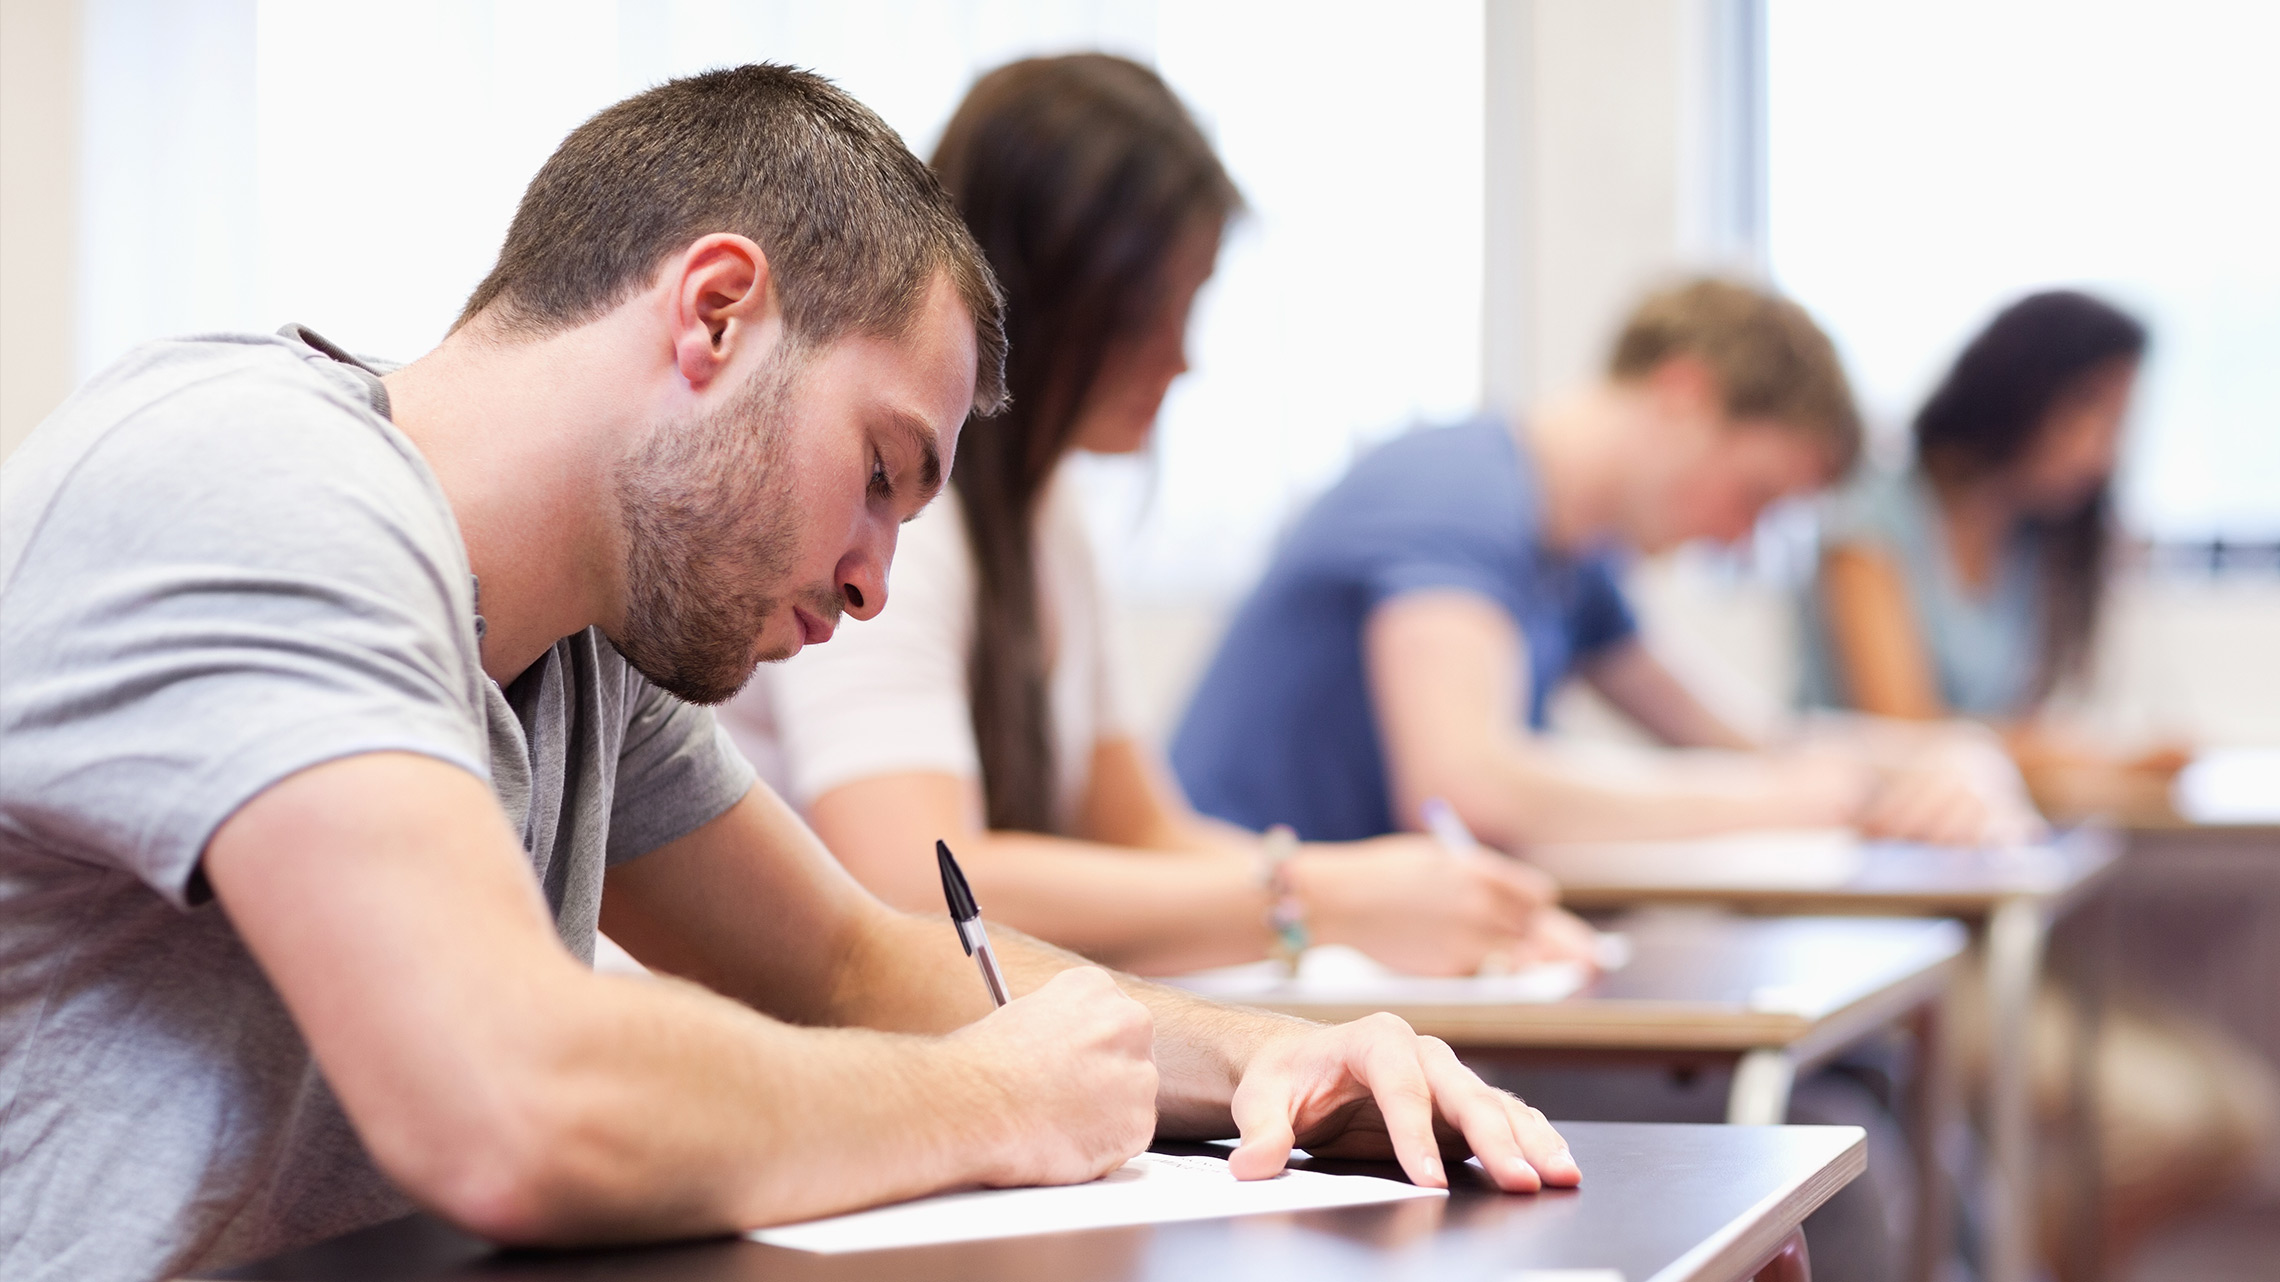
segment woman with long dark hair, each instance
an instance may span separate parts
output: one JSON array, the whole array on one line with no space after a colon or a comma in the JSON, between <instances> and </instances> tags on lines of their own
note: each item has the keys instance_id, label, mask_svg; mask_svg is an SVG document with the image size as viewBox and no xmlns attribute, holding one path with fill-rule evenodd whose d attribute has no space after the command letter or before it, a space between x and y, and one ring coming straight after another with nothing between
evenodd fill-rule
<instances>
[{"instance_id":1,"label":"woman with long dark hair","mask_svg":"<svg viewBox=\"0 0 2280 1282\"><path fill-rule=\"evenodd\" d=\"M2126 759L2067 738L2037 719L2055 689L2084 675L2096 634L2114 537L2110 492L2125 422L2148 337L2138 320L2078 291L2051 291L2028 296L2001 311L1964 349L1916 416L1910 469L1861 477L1831 508L1810 636L1808 693L1827 704L1903 718L1973 717L1998 726L2039 800L2072 809L2158 792L2179 762L2167 751ZM2098 1068L2097 1147L2130 1159L2104 1165L2100 1222L2108 1258L2121 1259L2154 1226L2219 1190L2240 1173L2274 1130L2271 1072L2225 1034L2166 1012L2117 1001L2104 1011L2087 1052ZM2063 1115L2064 1065L2080 1062L2069 1000L2051 988L2038 997L2034 1041L2041 1115ZM1971 1079L1983 1071L1985 1049L1966 1039L1960 1051ZM2072 1125L2045 1136L2055 1153L2080 1140ZM2068 1221L2047 1205L2043 1223L2054 1228ZM1977 987L1966 984L1958 1000L1977 1002Z\"/></svg>"},{"instance_id":2,"label":"woman with long dark hair","mask_svg":"<svg viewBox=\"0 0 2280 1282\"><path fill-rule=\"evenodd\" d=\"M1867 475L1833 506L1826 532L1809 675L1817 702L1902 718L1972 717L2000 726L2030 783L2046 798L2063 779L2134 772L2165 778L2178 764L2169 751L2120 761L2038 726L2037 714L2056 689L2084 675L2099 622L2113 540L2112 485L2124 425L2148 339L2143 324L2106 302L2076 291L2034 293L2002 310L1964 349L1915 418L1913 464L1905 473Z\"/></svg>"},{"instance_id":3,"label":"woman with long dark hair","mask_svg":"<svg viewBox=\"0 0 2280 1282\"><path fill-rule=\"evenodd\" d=\"M904 530L883 615L760 675L727 720L851 872L894 905L940 912L932 841L949 836L992 918L1115 966L1159 974L1248 961L1310 942L1343 942L1404 970L1451 974L1584 950L1581 924L1549 907L1551 884L1513 860L1456 853L1423 837L1399 836L1335 847L1262 837L1197 817L1131 731L1117 698L1111 630L1065 460L1075 450L1120 454L1144 448L1169 384L1184 371L1187 316L1240 202L1235 187L1184 108L1154 72L1121 58L1083 55L1018 62L982 77L946 128L933 162L999 277L1008 301L1010 408L964 427L947 495Z\"/></svg>"}]
</instances>

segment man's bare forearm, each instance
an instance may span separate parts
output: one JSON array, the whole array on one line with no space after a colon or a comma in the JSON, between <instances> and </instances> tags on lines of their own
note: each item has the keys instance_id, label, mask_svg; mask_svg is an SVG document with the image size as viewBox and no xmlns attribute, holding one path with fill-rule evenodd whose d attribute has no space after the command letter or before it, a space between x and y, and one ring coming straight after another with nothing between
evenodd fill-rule
<instances>
[{"instance_id":1,"label":"man's bare forearm","mask_svg":"<svg viewBox=\"0 0 2280 1282\"><path fill-rule=\"evenodd\" d=\"M1579 673L1611 704L1667 746L1755 751L1764 745L1717 713L1661 662L1643 642L1635 638L1584 664Z\"/></svg>"},{"instance_id":2,"label":"man's bare forearm","mask_svg":"<svg viewBox=\"0 0 2280 1282\"><path fill-rule=\"evenodd\" d=\"M280 993L372 1158L410 1196L479 1232L512 1241L570 1241L699 1233L821 1214L985 1176L1017 1138L1017 1109L971 1045L861 1031L793 1028L691 984L597 976L567 953L487 783L453 766L413 754L375 754L327 763L283 780L239 810L210 842L203 863L223 910Z\"/></svg>"},{"instance_id":3,"label":"man's bare forearm","mask_svg":"<svg viewBox=\"0 0 2280 1282\"><path fill-rule=\"evenodd\" d=\"M544 1096L545 1123L536 1129L550 1149L520 1191L527 1204L475 1228L509 1240L547 1242L635 1239L726 1231L809 1218L986 1179L997 1154L990 1133L1007 1109L1002 1090L952 1043L870 1030L794 1028L679 981L577 976L586 989L560 1003L581 1016L546 1040L547 1063L522 1077L521 1088Z\"/></svg>"},{"instance_id":4,"label":"man's bare forearm","mask_svg":"<svg viewBox=\"0 0 2280 1282\"><path fill-rule=\"evenodd\" d=\"M1579 760L1531 743L1496 752L1453 791L1452 800L1494 844L1514 849L1538 842L1688 838L1749 827L1844 823L1857 799L1829 770L1793 773L1788 762L1761 755L1711 751L1640 754L1618 763ZM1864 774L1851 787L1856 790L1867 782Z\"/></svg>"}]
</instances>

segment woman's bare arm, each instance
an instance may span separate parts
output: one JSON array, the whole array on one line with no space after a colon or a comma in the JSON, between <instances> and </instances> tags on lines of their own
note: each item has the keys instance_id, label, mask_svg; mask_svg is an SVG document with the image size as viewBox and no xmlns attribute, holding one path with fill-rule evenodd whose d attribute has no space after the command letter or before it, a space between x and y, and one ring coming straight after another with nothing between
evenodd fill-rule
<instances>
[{"instance_id":1,"label":"woman's bare arm","mask_svg":"<svg viewBox=\"0 0 2280 1282\"><path fill-rule=\"evenodd\" d=\"M1170 974L1261 959L1274 940L1257 838L1192 816L1167 780L1150 780L1138 745L1111 739L1095 757L1108 770L1081 808L1089 839L982 829L980 792L973 781L945 773L911 772L857 781L831 789L809 807L814 828L854 875L889 904L920 914L943 911L931 845L937 837L950 840L990 918L1108 965L1143 974ZM1470 974L1492 955L1528 955L1556 890L1538 872L1508 860L1471 860L1424 837L1402 834L1364 842L1303 846L1283 874L1303 906L1314 941L1350 944L1399 969L1434 974ZM1108 842L1109 837L1180 843L1178 849Z\"/></svg>"},{"instance_id":2,"label":"woman's bare arm","mask_svg":"<svg viewBox=\"0 0 2280 1282\"><path fill-rule=\"evenodd\" d=\"M1936 720L1950 715L1939 693L1929 654L1898 567L1883 553L1861 546L1841 545L1826 552L1820 570L1824 618L1839 673L1852 707L1864 713L1915 720Z\"/></svg>"},{"instance_id":3,"label":"woman's bare arm","mask_svg":"<svg viewBox=\"0 0 2280 1282\"><path fill-rule=\"evenodd\" d=\"M915 771L862 779L830 789L808 809L816 833L856 878L889 904L910 912L939 913L942 895L932 847L938 837L952 844L989 918L1120 969L1161 974L1253 960L1265 955L1271 936L1267 921L1269 902L1252 857L1229 845L1206 850L1143 849L1043 834L987 831L981 827L981 798L975 781L947 773ZM1118 816L1141 832L1150 824L1145 814Z\"/></svg>"}]
</instances>

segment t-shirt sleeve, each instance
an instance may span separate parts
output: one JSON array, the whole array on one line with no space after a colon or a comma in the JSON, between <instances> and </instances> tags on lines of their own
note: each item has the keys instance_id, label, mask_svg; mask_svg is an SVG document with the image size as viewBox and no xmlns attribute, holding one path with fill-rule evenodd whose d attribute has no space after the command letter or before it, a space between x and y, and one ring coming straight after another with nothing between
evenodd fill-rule
<instances>
[{"instance_id":1,"label":"t-shirt sleeve","mask_svg":"<svg viewBox=\"0 0 2280 1282\"><path fill-rule=\"evenodd\" d=\"M727 811L749 791L755 782L754 771L710 709L689 704L659 689L627 667L627 725L619 757L606 857L611 865L636 858L700 828Z\"/></svg>"},{"instance_id":2,"label":"t-shirt sleeve","mask_svg":"<svg viewBox=\"0 0 2280 1282\"><path fill-rule=\"evenodd\" d=\"M1509 442L1501 428L1485 431L1472 427L1426 431L1403 437L1365 458L1318 506L1305 523L1315 557L1334 567L1336 575L1358 586L1364 614L1399 596L1434 589L1475 593L1509 610L1514 556L1523 539L1525 518Z\"/></svg>"},{"instance_id":3,"label":"t-shirt sleeve","mask_svg":"<svg viewBox=\"0 0 2280 1282\"><path fill-rule=\"evenodd\" d=\"M226 394L212 383L177 392L103 430L40 497L45 505L5 587L0 629L6 677L0 688L0 832L33 850L128 871L180 907L205 897L197 862L214 831L245 802L285 777L328 760L377 751L419 752L488 777L469 573L445 499L403 441L361 407L305 381L234 380Z\"/></svg>"},{"instance_id":4,"label":"t-shirt sleeve","mask_svg":"<svg viewBox=\"0 0 2280 1282\"><path fill-rule=\"evenodd\" d=\"M1616 567L1605 557L1594 557L1578 567L1578 589L1570 619L1574 658L1580 659L1600 653L1638 635L1637 621L1617 580Z\"/></svg>"},{"instance_id":5,"label":"t-shirt sleeve","mask_svg":"<svg viewBox=\"0 0 2280 1282\"><path fill-rule=\"evenodd\" d=\"M1381 539L1379 552L1362 568L1361 581L1365 612L1401 595L1428 590L1456 590L1472 592L1502 606L1509 591L1508 576L1465 540L1440 535L1437 531L1423 530Z\"/></svg>"},{"instance_id":6,"label":"t-shirt sleeve","mask_svg":"<svg viewBox=\"0 0 2280 1282\"><path fill-rule=\"evenodd\" d=\"M978 779L981 770L968 699L968 659L973 631L974 570L953 495L944 497L903 530L891 572L887 604L871 621L845 619L832 639L762 671L793 802L804 807L833 788L862 779L903 772L937 772Z\"/></svg>"},{"instance_id":7,"label":"t-shirt sleeve","mask_svg":"<svg viewBox=\"0 0 2280 1282\"><path fill-rule=\"evenodd\" d=\"M1851 546L1895 550L1905 542L1909 533L1907 478L1885 471L1865 469L1846 486L1822 500L1818 508L1819 536L1824 547Z\"/></svg>"}]
</instances>

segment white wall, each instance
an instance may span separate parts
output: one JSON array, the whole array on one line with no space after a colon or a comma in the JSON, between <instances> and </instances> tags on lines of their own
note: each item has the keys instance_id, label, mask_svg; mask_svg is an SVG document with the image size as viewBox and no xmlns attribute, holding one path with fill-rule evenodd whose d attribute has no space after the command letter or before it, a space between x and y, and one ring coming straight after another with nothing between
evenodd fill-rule
<instances>
[{"instance_id":1,"label":"white wall","mask_svg":"<svg viewBox=\"0 0 2280 1282\"><path fill-rule=\"evenodd\" d=\"M1164 0L1157 11L1156 65L1197 111L1251 207L1224 247L1217 277L1200 300L1189 342L1195 369L1171 389L1150 460L1090 468L1099 542L1111 552L1111 577L1129 593L1170 601L1219 600L1242 590L1263 566L1273 540L1302 505L1339 475L1358 449L1421 421L1456 419L1476 406L1481 382L1483 18L1480 0L1442 0L1393 6L1350 0L1301 6L1250 0Z\"/></svg>"},{"instance_id":2,"label":"white wall","mask_svg":"<svg viewBox=\"0 0 2280 1282\"><path fill-rule=\"evenodd\" d=\"M1735 186L1759 181L1746 159L1757 140L1734 135L1755 128L1734 99L1748 89L1733 78L1731 38L1744 0L1491 0L1487 18L1487 212L1484 387L1489 402L1516 408L1595 376L1615 327L1644 290L1685 269L1755 270L1756 228L1738 225L1733 211L1755 199Z\"/></svg>"},{"instance_id":3,"label":"white wall","mask_svg":"<svg viewBox=\"0 0 2280 1282\"><path fill-rule=\"evenodd\" d=\"M77 173L79 6L72 0L6 0L0 7L0 457L14 447L69 391L73 384L74 247L77 241L75 183Z\"/></svg>"}]
</instances>

